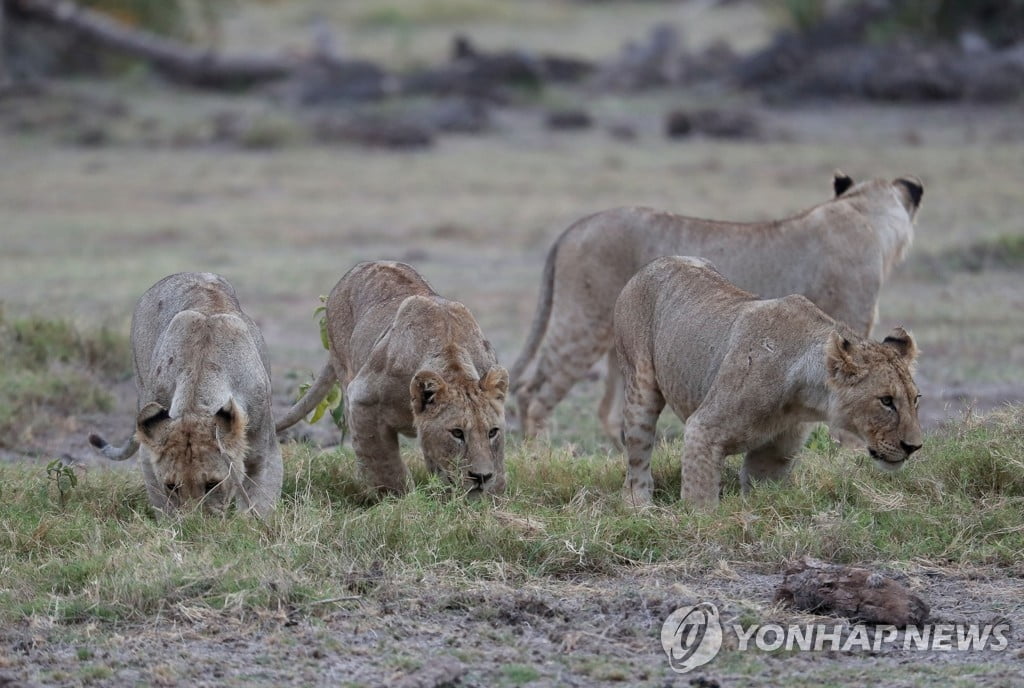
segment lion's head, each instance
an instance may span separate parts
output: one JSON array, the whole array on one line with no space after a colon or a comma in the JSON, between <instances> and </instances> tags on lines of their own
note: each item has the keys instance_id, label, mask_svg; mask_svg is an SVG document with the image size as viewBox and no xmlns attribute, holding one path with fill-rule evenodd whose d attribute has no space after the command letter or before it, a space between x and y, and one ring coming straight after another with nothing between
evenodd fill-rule
<instances>
[{"instance_id":1,"label":"lion's head","mask_svg":"<svg viewBox=\"0 0 1024 688\"><path fill-rule=\"evenodd\" d=\"M212 415L188 413L172 419L167 408L155 402L148 403L139 413L137 419L138 436L141 442L152 454L152 469L159 485L166 491L167 504L173 511L187 504L201 504L208 512L221 513L231 504L242 488L245 456L248 448L246 434L247 416L232 398Z\"/></svg>"},{"instance_id":2,"label":"lion's head","mask_svg":"<svg viewBox=\"0 0 1024 688\"><path fill-rule=\"evenodd\" d=\"M918 419L917 407L920 396L912 375L913 364L917 354L917 347L911 335L902 328L896 328L880 342L856 338L833 330L826 345L826 367L829 385L834 395L830 423L856 435L866 443L868 451L878 467L890 471L900 469L907 458L922 446L922 433Z\"/></svg>"},{"instance_id":3,"label":"lion's head","mask_svg":"<svg viewBox=\"0 0 1024 688\"><path fill-rule=\"evenodd\" d=\"M886 199L895 198L905 210L909 221L913 222L919 209L923 195L923 183L915 176L907 176L889 180L879 178L857 183L851 177L840 170L836 170L833 179L835 198L851 199L857 196L862 196L873 201L871 208L887 208Z\"/></svg>"},{"instance_id":4,"label":"lion's head","mask_svg":"<svg viewBox=\"0 0 1024 688\"><path fill-rule=\"evenodd\" d=\"M507 371L499 366L492 367L481 377L477 377L469 366L461 366L456 359L448 366L443 375L431 370L419 370L412 379L410 389L414 420L426 464L429 470L456 488L463 488L472 496L479 496L483 493L500 493L505 487L504 456L505 414L504 405L509 380Z\"/></svg>"}]
</instances>

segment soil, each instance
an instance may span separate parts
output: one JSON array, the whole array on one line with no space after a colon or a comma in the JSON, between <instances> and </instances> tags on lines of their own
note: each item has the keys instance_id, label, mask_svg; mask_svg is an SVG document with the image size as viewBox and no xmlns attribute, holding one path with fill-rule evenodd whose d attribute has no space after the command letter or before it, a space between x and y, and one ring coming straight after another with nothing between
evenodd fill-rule
<instances>
[{"instance_id":1,"label":"soil","mask_svg":"<svg viewBox=\"0 0 1024 688\"><path fill-rule=\"evenodd\" d=\"M672 672L659 641L662 623L674 609L704 601L717 604L724 624L846 623L840 620L797 613L771 602L782 575L727 569L699 578L664 567L619 577L581 580L539 580L524 586L481 582L456 590L445 580L381 581L366 593L249 618L204 614L185 608L168 609L165 617L143 624L48 626L43 620L0 630L0 686L104 684L109 685L281 686L324 685L406 686L411 687L522 685L538 686L667 685L774 686L782 679L792 686L879 681L886 686L918 686L965 671L977 685L1020 685L1021 673L1024 581L988 571L961 571L918 568L895 576L931 604L931 623L1011 623L1006 651L953 652L904 650L900 642L876 652L838 651L763 653L755 650L737 651L734 637L727 632L723 652L709 664L682 675Z\"/></svg>"}]
</instances>

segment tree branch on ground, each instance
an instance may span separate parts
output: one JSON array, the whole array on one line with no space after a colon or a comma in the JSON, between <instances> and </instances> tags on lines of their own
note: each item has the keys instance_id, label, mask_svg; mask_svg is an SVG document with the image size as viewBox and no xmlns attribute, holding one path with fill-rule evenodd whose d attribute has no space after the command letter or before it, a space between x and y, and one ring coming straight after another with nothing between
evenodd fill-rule
<instances>
[{"instance_id":1,"label":"tree branch on ground","mask_svg":"<svg viewBox=\"0 0 1024 688\"><path fill-rule=\"evenodd\" d=\"M68 0L0 0L0 4L12 15L57 27L74 33L105 48L145 61L162 74L174 81L195 86L222 88L248 86L289 76L296 67L296 61L283 57L248 55L224 56L143 30L130 27L101 12L95 11Z\"/></svg>"}]
</instances>

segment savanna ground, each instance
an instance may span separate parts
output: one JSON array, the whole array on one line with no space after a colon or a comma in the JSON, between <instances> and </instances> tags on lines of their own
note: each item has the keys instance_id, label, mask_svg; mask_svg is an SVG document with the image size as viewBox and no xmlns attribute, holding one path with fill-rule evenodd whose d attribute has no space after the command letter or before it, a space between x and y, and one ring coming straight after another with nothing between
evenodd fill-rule
<instances>
[{"instance_id":1,"label":"savanna ground","mask_svg":"<svg viewBox=\"0 0 1024 688\"><path fill-rule=\"evenodd\" d=\"M479 137L447 137L425 152L397 153L292 141L265 151L123 145L84 147L49 134L0 135L0 355L0 557L0 682L52 685L502 685L685 684L697 675L727 685L1021 685L1024 617L1024 433L1021 407L1002 407L1024 399L1024 231L1020 220L1024 133L1020 107L815 105L773 109L727 94L611 96L567 91L536 96L551 104L586 104L602 126L583 133L546 132L533 108L503 110L495 132ZM862 458L816 435L790 484L739 497L736 458L729 461L723 504L712 514L696 514L677 503L680 424L663 419L667 439L656 451L657 508L638 515L619 501L623 460L597 434L597 374L559 407L550 441L509 446L510 493L492 506L447 499L427 478L413 443L406 448L418 488L404 499L372 503L361 492L350 448L326 425L285 446L286 481L281 510L270 520L154 519L133 462L115 467L93 455L85 438L95 428L117 443L130 432L135 402L126 337L133 303L156 279L180 270L213 270L229 278L269 342L279 411L324 358L312 314L318 300L355 261L388 257L413 263L441 293L466 302L509 365L532 316L544 253L557 233L582 214L617 205L640 204L722 219L753 220L785 215L827 198L836 166L857 178L917 174L926 185L915 246L883 291L878 332L902 323L918 337L927 445L899 475L879 475ZM712 664L684 677L672 674L658 640L662 621L675 607L711 600L734 623L795 622L812 619L772 603L784 563L801 555L883 567L927 600L937 621L1009 620L1015 631L1003 653L738 653L727 648ZM401 65L438 58L456 27L497 45L549 46L599 58L614 49L607 36L637 35L658 18L680 19L673 5L561 7L557 4L464 2L324 4L353 29L350 49ZM666 141L660 120L669 106L710 100L751 107L767 132L760 142ZM114 84L80 83L63 87L95 97L120 99L169 128L187 128L234 99L175 92L130 78ZM291 2L246 11L225 26L228 45L289 41L300 34L302 15ZM740 49L764 40L773 25L757 8L742 2L704 11L692 42L728 35ZM603 125L626 121L640 134L634 142L612 139ZM71 468L46 470L55 457Z\"/></svg>"}]
</instances>

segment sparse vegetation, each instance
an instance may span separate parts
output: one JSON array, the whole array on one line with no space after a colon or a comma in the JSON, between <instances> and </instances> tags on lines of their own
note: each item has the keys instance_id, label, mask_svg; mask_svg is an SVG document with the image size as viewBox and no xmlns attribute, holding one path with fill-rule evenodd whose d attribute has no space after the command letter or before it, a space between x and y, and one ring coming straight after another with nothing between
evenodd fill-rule
<instances>
[{"instance_id":1,"label":"sparse vegetation","mask_svg":"<svg viewBox=\"0 0 1024 688\"><path fill-rule=\"evenodd\" d=\"M366 7L358 11L354 17L354 22L358 27L379 29L390 28L408 29L417 26L437 24L449 25L455 22L478 21L484 19L490 20L508 15L509 11L500 3L491 2L487 0L427 0L418 3L398 2L375 2L372 7Z\"/></svg>"},{"instance_id":2,"label":"sparse vegetation","mask_svg":"<svg viewBox=\"0 0 1024 688\"><path fill-rule=\"evenodd\" d=\"M0 409L0 447L16 446L31 437L34 431L59 416L109 410L112 403L111 395L103 388L105 383L128 375L130 359L127 340L106 329L83 333L68 321L34 317L8 320L0 309Z\"/></svg>"},{"instance_id":3,"label":"sparse vegetation","mask_svg":"<svg viewBox=\"0 0 1024 688\"><path fill-rule=\"evenodd\" d=\"M4 585L0 592L0 616L7 623L41 614L67 622L100 618L142 621L157 613L174 616L196 607L242 619L286 606L317 614L318 601L373 593L373 588L338 573L385 569L393 579L418 579L427 573L464 581L489 581L499 572L504 582L619 573L646 564L668 564L693 573L710 571L722 563L771 572L801 553L839 562L885 561L890 563L990 565L1017 572L1024 557L1024 534L1019 525L1024 489L1024 408L1016 407L980 420L972 418L928 439L927 447L903 474L879 474L854 454L806 452L790 484L763 487L747 500L738 495L737 465L732 461L721 508L710 514L694 513L678 502L678 442L663 443L655 454L656 506L640 513L620 500L622 462L592 455L573 458L563 449L525 444L510 451L510 494L493 505L448 497L415 460L416 489L407 497L371 503L364 494L350 449L324 453L303 444L287 447L284 497L279 512L264 522L242 517L212 518L195 512L173 520L155 520L137 476L99 471L83 476L62 510L47 495L47 473L38 467L16 465L0 467L0 480L6 487L0 509Z\"/></svg>"},{"instance_id":4,"label":"sparse vegetation","mask_svg":"<svg viewBox=\"0 0 1024 688\"><path fill-rule=\"evenodd\" d=\"M1024 234L1007 234L972 242L962 247L954 247L932 256L924 255L923 263L935 265L940 268L959 270L976 273L992 269L1024 269Z\"/></svg>"}]
</instances>

